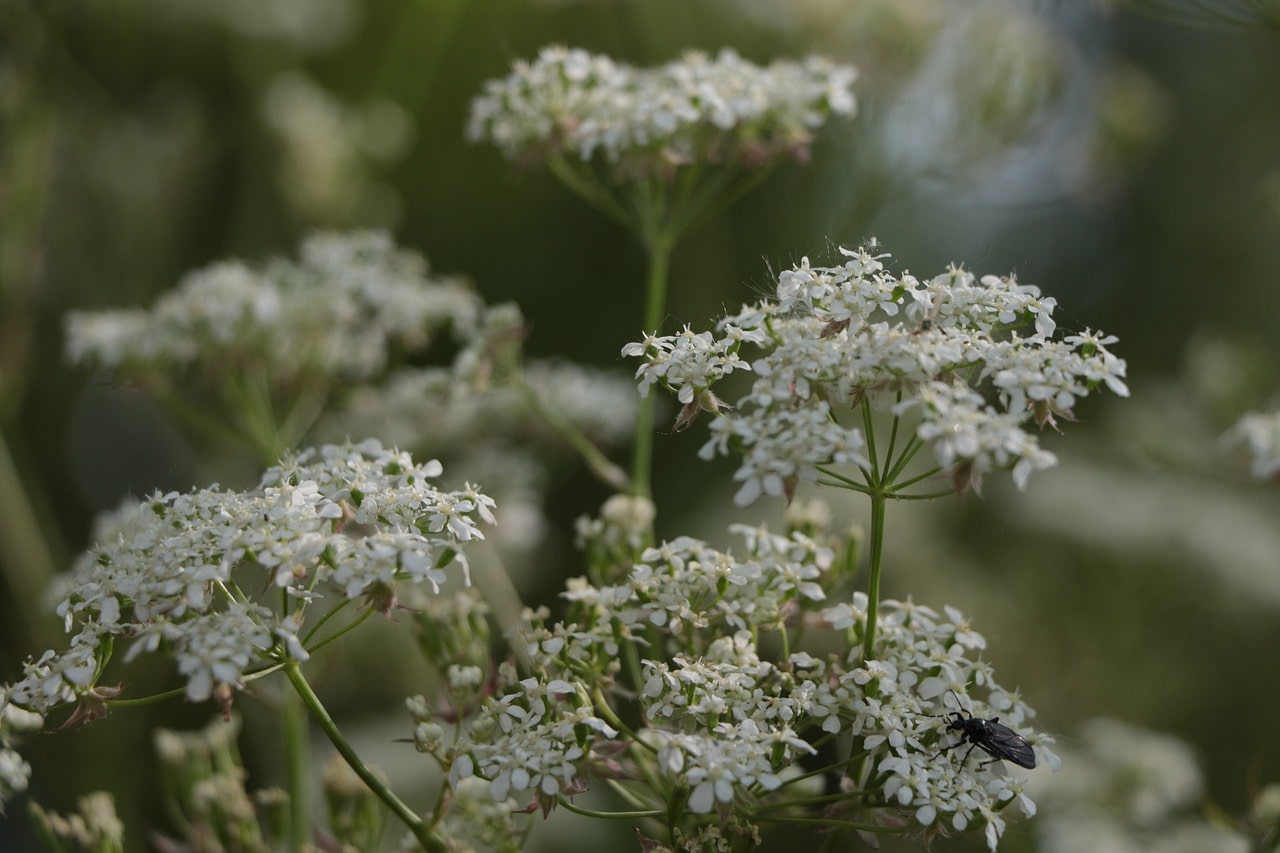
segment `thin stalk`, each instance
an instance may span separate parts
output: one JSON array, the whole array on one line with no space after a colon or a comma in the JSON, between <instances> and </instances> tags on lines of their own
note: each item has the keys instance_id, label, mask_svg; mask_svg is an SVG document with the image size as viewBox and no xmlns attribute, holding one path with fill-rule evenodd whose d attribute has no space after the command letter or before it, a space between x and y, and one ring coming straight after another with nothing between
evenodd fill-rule
<instances>
[{"instance_id":1,"label":"thin stalk","mask_svg":"<svg viewBox=\"0 0 1280 853\"><path fill-rule=\"evenodd\" d=\"M527 648L516 636L513 630L521 622L525 606L497 550L486 540L473 551L470 571L475 586L484 591L484 599L490 606L493 621L507 639L510 650L521 667L530 664Z\"/></svg>"},{"instance_id":2,"label":"thin stalk","mask_svg":"<svg viewBox=\"0 0 1280 853\"><path fill-rule=\"evenodd\" d=\"M647 818L662 818L665 813L661 810L646 810L611 812L593 810L574 805L570 800L562 796L558 798L559 806L572 813L591 818L619 820L629 820Z\"/></svg>"},{"instance_id":3,"label":"thin stalk","mask_svg":"<svg viewBox=\"0 0 1280 853\"><path fill-rule=\"evenodd\" d=\"M301 671L296 661L288 661L284 668L286 676L335 748L357 775L391 810L409 829L426 850L436 853L445 853L446 848L444 841L388 787L386 783L370 770L343 735Z\"/></svg>"},{"instance_id":4,"label":"thin stalk","mask_svg":"<svg viewBox=\"0 0 1280 853\"><path fill-rule=\"evenodd\" d=\"M9 590L16 618L22 622L25 635L32 643L39 645L53 642L59 633L56 619L40 618L45 612L40 606L45 586L55 575L59 561L54 555L20 475L4 433L0 429L0 504L6 508L0 515L0 574Z\"/></svg>"},{"instance_id":5,"label":"thin stalk","mask_svg":"<svg viewBox=\"0 0 1280 853\"><path fill-rule=\"evenodd\" d=\"M892 496L897 497L896 492L909 487L939 474L942 470L940 466L935 466L933 468L900 482L894 482L892 486L893 491Z\"/></svg>"},{"instance_id":6,"label":"thin stalk","mask_svg":"<svg viewBox=\"0 0 1280 853\"><path fill-rule=\"evenodd\" d=\"M646 302L643 331L656 334L664 318L670 259L674 241L670 234L656 230L645 237L645 243L649 258L648 278L646 285ZM654 414L655 396L651 394L641 399L636 416L631 475L633 495L651 497L652 492L651 477L654 431Z\"/></svg>"},{"instance_id":7,"label":"thin stalk","mask_svg":"<svg viewBox=\"0 0 1280 853\"><path fill-rule=\"evenodd\" d=\"M887 498L902 501L922 501L935 500L947 497L954 496L956 493L954 489L948 489L940 491L928 493L912 494L902 494L892 493L886 496Z\"/></svg>"},{"instance_id":8,"label":"thin stalk","mask_svg":"<svg viewBox=\"0 0 1280 853\"><path fill-rule=\"evenodd\" d=\"M871 520L867 619L863 650L864 662L872 659L875 638L880 584L881 562L884 540L885 513L887 500L883 493L875 492L870 495L872 507Z\"/></svg>"},{"instance_id":9,"label":"thin stalk","mask_svg":"<svg viewBox=\"0 0 1280 853\"><path fill-rule=\"evenodd\" d=\"M627 210L595 181L578 173L568 161L561 157L555 157L548 161L549 168L568 188L590 205L603 213L629 231L635 229L635 223Z\"/></svg>"},{"instance_id":10,"label":"thin stalk","mask_svg":"<svg viewBox=\"0 0 1280 853\"><path fill-rule=\"evenodd\" d=\"M558 411L544 403L526 380L523 372L516 372L513 380L517 388L532 410L578 452L594 475L607 485L620 492L631 491L631 485L626 473L605 456L589 439Z\"/></svg>"},{"instance_id":11,"label":"thin stalk","mask_svg":"<svg viewBox=\"0 0 1280 853\"><path fill-rule=\"evenodd\" d=\"M893 462L889 471L884 478L885 482L892 483L925 444L914 433L904 447L902 453L897 460Z\"/></svg>"},{"instance_id":12,"label":"thin stalk","mask_svg":"<svg viewBox=\"0 0 1280 853\"><path fill-rule=\"evenodd\" d=\"M289 829L291 848L295 850L303 850L312 840L312 823L310 785L310 752L308 743L306 711L298 694L282 691L280 695L279 717L282 731L287 789L289 793Z\"/></svg>"}]
</instances>

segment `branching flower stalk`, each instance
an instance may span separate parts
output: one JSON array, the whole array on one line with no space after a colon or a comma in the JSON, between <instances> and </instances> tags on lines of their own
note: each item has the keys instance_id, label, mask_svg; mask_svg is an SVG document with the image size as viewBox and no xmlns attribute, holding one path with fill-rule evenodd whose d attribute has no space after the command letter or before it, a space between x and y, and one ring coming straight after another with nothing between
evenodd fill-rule
<instances>
[{"instance_id":1,"label":"branching flower stalk","mask_svg":"<svg viewBox=\"0 0 1280 853\"><path fill-rule=\"evenodd\" d=\"M230 444L248 446L264 466L271 464L287 450L298 447L327 405L354 386L375 380L391 366L397 353L424 348L447 330L462 339L474 334L484 309L479 297L460 281L432 276L422 255L398 248L385 232L359 232L351 234L316 234L302 243L297 260L277 259L258 267L227 260L190 273L150 308L70 312L66 322L68 354L74 363L101 369L117 381L136 383L152 394L176 418L199 433Z\"/></svg>"},{"instance_id":2,"label":"branching flower stalk","mask_svg":"<svg viewBox=\"0 0 1280 853\"><path fill-rule=\"evenodd\" d=\"M675 425L682 429L704 412L712 414L711 438L700 452L705 457L740 453L738 504L749 504L764 494L791 498L802 481L864 492L871 502L868 628L863 652L869 658L875 642L886 500L929 498L980 487L986 472L1010 468L1016 486L1025 488L1032 473L1057 463L1024 426L1033 422L1040 427L1074 419L1074 404L1102 385L1126 397L1125 364L1106 348L1116 339L1089 330L1055 339L1054 300L1010 277L978 277L956 266L929 280L889 273L873 244L856 251L841 249L847 261L839 267L811 267L808 259L779 277L776 298L759 302L721 320L713 332L652 335L624 347L623 354L644 359L636 374L642 396L657 384L673 392L684 406ZM752 389L732 406L719 399L712 387L729 373L746 370L756 375ZM892 417L886 452L881 457L876 446L876 411ZM929 444L937 465L915 473L909 463ZM940 473L950 477L950 489L909 490ZM906 415L916 426L896 459L895 447ZM740 352L748 344L761 352L749 363ZM1030 326L1033 334L1023 338L1018 330Z\"/></svg>"}]
</instances>

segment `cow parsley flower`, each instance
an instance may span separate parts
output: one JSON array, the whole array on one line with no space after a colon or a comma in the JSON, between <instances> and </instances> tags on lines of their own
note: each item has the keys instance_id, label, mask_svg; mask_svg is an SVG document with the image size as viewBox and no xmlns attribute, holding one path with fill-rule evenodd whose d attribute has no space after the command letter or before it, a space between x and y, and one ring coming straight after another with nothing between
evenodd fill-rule
<instances>
[{"instance_id":1,"label":"cow parsley flower","mask_svg":"<svg viewBox=\"0 0 1280 853\"><path fill-rule=\"evenodd\" d=\"M764 300L723 318L713 332L650 335L623 348L623 355L644 359L636 374L641 394L660 384L688 405L693 400L714 400L711 437L700 453L705 458L733 454L740 456L738 504L749 504L763 494L791 497L798 483L825 477L836 486L840 468L858 467L871 486L882 465L897 477L920 446L931 446L939 470L949 473L956 488L978 487L989 470L1011 470L1018 488L1025 488L1032 473L1056 465L1056 456L1041 448L1029 425L1056 426L1058 419L1073 420L1076 404L1101 386L1126 397L1125 363L1107 349L1117 339L1092 330L1056 339L1055 300L1011 277L977 276L956 266L929 280L888 272L882 255L865 248L841 251L846 261L838 267L813 267L807 259L779 276L775 300ZM914 437L898 459L872 459L865 429L874 410L915 418ZM747 369L755 376L751 389L730 407L715 397L713 386L727 373ZM747 345L760 352L752 361L743 352ZM1033 332L1024 338L1016 330L1025 325ZM679 426L692 419L687 409Z\"/></svg>"},{"instance_id":2,"label":"cow parsley flower","mask_svg":"<svg viewBox=\"0 0 1280 853\"><path fill-rule=\"evenodd\" d=\"M681 166L728 163L755 166L783 158L805 159L814 133L833 115L853 115L857 104L850 88L856 76L854 69L813 57L799 62L779 61L762 68L725 49L714 57L694 52L657 68L641 69L578 49L548 47L532 62L520 61L506 78L488 82L482 95L473 100L467 134L473 140L486 140L499 147L508 158L526 163L558 158L603 162L617 176L669 175Z\"/></svg>"},{"instance_id":3,"label":"cow parsley flower","mask_svg":"<svg viewBox=\"0 0 1280 853\"><path fill-rule=\"evenodd\" d=\"M421 584L437 591L452 566L466 579L467 562L460 548L484 535L480 525L495 523L492 500L471 486L452 492L439 490L430 482L442 473L438 462L415 463L409 455L371 440L293 452L264 474L256 489L241 492L212 487L187 493L156 494L105 529L114 531L78 559L56 610L72 637L67 652L49 651L26 664L23 680L4 689L3 702L43 714L55 706L101 696L95 686L116 638L132 641L124 660L162 649L176 660L189 699L199 701L243 687L245 674L283 659L305 660L308 654L300 635L307 609L328 597L359 599L386 613L396 604L396 584ZM281 592L293 603L284 612L278 610Z\"/></svg>"},{"instance_id":4,"label":"cow parsley flower","mask_svg":"<svg viewBox=\"0 0 1280 853\"><path fill-rule=\"evenodd\" d=\"M322 378L345 381L368 380L385 371L392 350L423 348L444 328L468 334L479 320L481 302L462 282L430 276L425 260L418 254L397 248L388 234L380 232L319 233L302 242L297 260L277 259L257 268L237 261L224 261L187 274L175 289L162 295L149 310L71 311L67 317L67 351L72 361L143 379L156 372L166 375L182 368L213 377L230 374L249 364L265 369L275 386Z\"/></svg>"},{"instance_id":5,"label":"cow parsley flower","mask_svg":"<svg viewBox=\"0 0 1280 853\"><path fill-rule=\"evenodd\" d=\"M567 681L556 679L544 682L535 677L520 681L515 692L487 700L478 717L470 723L462 741L458 744L449 779L454 787L474 775L489 781L490 794L495 801L504 801L508 795L531 791L544 801L553 800L562 790L573 788L595 740L599 737L612 738L618 734L608 723L591 713L591 704Z\"/></svg>"}]
</instances>

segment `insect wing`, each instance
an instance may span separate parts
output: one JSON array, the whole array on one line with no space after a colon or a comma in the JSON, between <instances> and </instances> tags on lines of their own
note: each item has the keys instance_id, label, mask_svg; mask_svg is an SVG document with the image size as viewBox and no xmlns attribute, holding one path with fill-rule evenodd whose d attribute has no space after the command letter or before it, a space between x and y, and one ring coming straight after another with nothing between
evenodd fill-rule
<instances>
[{"instance_id":1,"label":"insect wing","mask_svg":"<svg viewBox=\"0 0 1280 853\"><path fill-rule=\"evenodd\" d=\"M981 747L995 757L1008 760L1027 769L1033 769L1036 765L1036 757L1033 749L1025 739L1004 725L993 721L988 721Z\"/></svg>"}]
</instances>

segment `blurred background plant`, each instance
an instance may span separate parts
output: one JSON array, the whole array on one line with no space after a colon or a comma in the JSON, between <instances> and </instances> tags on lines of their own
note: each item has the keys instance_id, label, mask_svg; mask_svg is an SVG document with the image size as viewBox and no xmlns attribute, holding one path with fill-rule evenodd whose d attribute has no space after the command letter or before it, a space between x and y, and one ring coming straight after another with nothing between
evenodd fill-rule
<instances>
[{"instance_id":1,"label":"blurred background plant","mask_svg":"<svg viewBox=\"0 0 1280 853\"><path fill-rule=\"evenodd\" d=\"M1277 680L1268 650L1280 645L1280 490L1247 477L1251 460L1219 439L1245 413L1275 411L1280 390L1280 99L1280 18L1270 0L1119 0L1094 4L1005 0L807 0L790 4L678 0L403 4L333 0L317 3L81 3L74 7L8 0L0 6L0 557L2 666L11 667L51 643L59 627L40 605L46 583L89 543L93 518L131 495L216 481L244 487L260 462L180 431L151 398L67 364L62 320L67 311L151 304L189 272L226 257L286 257L314 227L387 227L447 275L466 275L485 303L519 302L529 359L559 358L626 376L618 346L637 338L646 256L629 234L565 191L548 172L519 170L463 136L471 100L485 83L551 43L578 46L641 66L729 46L756 63L817 53L858 66L858 119L817 140L806 168L783 163L748 196L692 225L671 255L665 325L696 324L754 297L820 238L853 246L872 234L923 270L958 261L982 270L1010 270L1059 298L1062 326L1075 314L1121 337L1133 398L1084 411L1068 442L1045 441L1062 460L1025 494L994 482L982 499L909 508L892 516L886 595L913 593L957 605L999 643L1002 682L1021 686L1072 761L1097 762L1091 717L1104 716L1177 735L1201 775L1163 815L1223 814L1275 825L1263 784L1280 778L1280 729L1273 724ZM173 703L25 745L41 803L65 814L89 791L112 789L125 824L167 827L143 795L164 778L148 739L154 726L201 727L208 709ZM520 478L521 465L508 463L542 545L511 562L530 601L547 600L578 567L571 520L598 507L609 491L576 462ZM655 448L656 533L722 537L732 497L731 466L689 465L703 435L658 435ZM408 653L394 666L378 631L334 664L329 708L385 745L385 709L421 690L426 672ZM276 783L263 743L272 729L245 707L245 758L254 791ZM1011 825L1003 849L1065 849L1048 836L1056 795L1044 794L1038 822ZM388 407L443 392L429 372L389 382ZM336 438L375 409L352 394L349 410L315 426ZM0 819L0 848L31 838L21 808ZM431 430L456 452L475 454L464 424ZM518 454L524 432L485 436ZM139 689L164 683L162 672L140 672ZM431 351L416 368L446 365L450 356ZM542 388L565 387L550 363ZM117 784L126 761L134 784Z\"/></svg>"}]
</instances>

